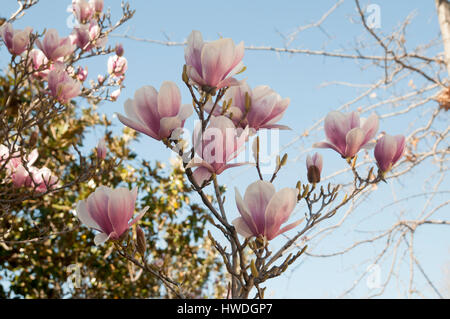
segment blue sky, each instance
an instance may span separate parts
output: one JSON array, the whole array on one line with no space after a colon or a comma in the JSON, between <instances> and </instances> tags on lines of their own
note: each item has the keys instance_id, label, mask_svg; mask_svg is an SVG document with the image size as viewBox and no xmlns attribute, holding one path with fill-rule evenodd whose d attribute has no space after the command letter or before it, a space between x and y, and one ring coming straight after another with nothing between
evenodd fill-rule
<instances>
[{"instance_id":1,"label":"blue sky","mask_svg":"<svg viewBox=\"0 0 450 319\"><path fill-rule=\"evenodd\" d=\"M130 0L131 7L136 9L135 17L115 33L125 32L136 37L161 40L184 41L193 29L201 31L205 40L216 40L219 36L230 37L236 42L244 41L246 45L283 47L283 40L279 33L288 34L298 26L317 21L336 1L315 1L235 1L156 1ZM290 97L291 103L282 122L293 130L280 132L280 145L286 145L328 112L361 93L363 89L333 85L322 87L323 82L340 81L368 84L379 78L381 70L366 69L355 61L314 56L282 54L263 51L246 51L244 61L247 69L238 79L246 78L251 87L263 84L269 85L283 97ZM296 298L335 297L351 285L356 276L368 266L366 262L380 246L375 245L362 247L350 255L325 259L306 258L293 272L269 283L267 296L282 298ZM162 82L168 80L176 82L181 89L184 103L189 103L190 97L181 80L181 73L184 62L184 47L168 47L112 37L108 44L123 43L129 64L124 90L116 103L104 103L99 110L111 115L115 112L123 113L123 102L132 97L135 90L144 85L152 85L158 89ZM392 200L392 188L399 189L398 198L423 192L422 184L427 175L426 165L422 170L409 175L406 183L414 182L405 190L405 181L390 181L388 185L380 185L379 190L359 207L354 223L344 228L320 246L322 252L329 252L345 247L360 235L361 231L380 229L396 220L395 216L403 209L407 210L423 204L423 200L410 201L394 208L381 209ZM321 29L313 29L302 33L290 48L299 48L337 50L351 49L363 37L367 36L357 22L354 1L345 1L323 25ZM440 35L433 1L396 1L378 0L364 3L378 4L381 10L381 28L377 31L387 33L413 11L416 17L408 28L407 46L412 47L424 43ZM432 227L419 230L416 249L418 256L429 276L436 282L441 281L444 264L449 261L449 235L445 228ZM41 31L45 28L56 28L61 35L67 35L72 31L67 25L69 0L41 0L39 4L14 25L19 28L29 25ZM296 143L287 149L290 159L286 169L281 172L275 184L276 188L294 187L298 179L305 180L304 148L308 149L313 142L325 138L322 133ZM220 182L227 185L229 190L227 206L231 219L237 216L233 198L235 185L243 193L246 187L257 178L256 171L238 168L222 175ZM142 136L136 148L143 159L166 161L170 155L163 145L149 138ZM379 128L393 134L405 134L411 129L409 125L414 119L405 116L381 122ZM331 151L324 150L324 176L345 167L345 163ZM97 58L88 63L89 78L95 79L97 74L106 72L106 58ZM16 0L2 0L0 16L7 16L15 10ZM105 0L106 7L110 7L115 18L120 12L120 0ZM363 282L350 297L364 297L371 292ZM385 297L399 297L397 287L392 283L386 291ZM94 132L86 144L93 148L102 132ZM357 223L365 216L378 211L374 217L362 224ZM0 52L1 68L5 66L5 50ZM123 126L114 119L118 135ZM372 102L366 99L361 101L361 107ZM301 216L303 208L299 204L297 216ZM281 243L281 239L272 244L275 248ZM382 267L381 278L388 271ZM192 128L192 119L185 126ZM380 97L391 92L379 92ZM449 189L447 181L443 189ZM400 86L400 92L406 89Z\"/></svg>"}]
</instances>

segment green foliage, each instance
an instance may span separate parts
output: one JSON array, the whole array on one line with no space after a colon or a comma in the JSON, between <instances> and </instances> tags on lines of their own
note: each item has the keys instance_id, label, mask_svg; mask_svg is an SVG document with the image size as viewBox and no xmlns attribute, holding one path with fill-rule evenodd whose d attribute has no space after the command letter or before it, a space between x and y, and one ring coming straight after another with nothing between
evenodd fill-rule
<instances>
[{"instance_id":1,"label":"green foliage","mask_svg":"<svg viewBox=\"0 0 450 319\"><path fill-rule=\"evenodd\" d=\"M151 207L139 224L146 234L148 259L150 263L156 261L163 262L162 271L183 284L183 288L190 292L193 298L212 294L210 284L212 279L220 280L223 276L221 264L213 248L203 239L208 212L191 200L191 190L185 180L182 168L176 166L165 168L159 163L139 160L129 147L130 142L137 139L136 132L126 128L121 136L113 136L110 122L106 116L98 114L96 104L84 110L75 105L61 110L57 116L22 135L31 137L23 144L39 150L38 167L46 166L57 174L63 187L54 192L43 195L32 194L21 201L12 201L0 214L0 282L4 284L0 289L0 297L49 298L134 298L169 297L168 293L156 278L138 269L116 253L112 242L95 247L93 231L80 224L74 210L78 200L86 198L98 185L139 187L139 196L136 210L145 206ZM106 132L107 137L108 155L103 163L98 163L95 152L88 150L83 144L94 129ZM71 272L69 266L79 264L82 278L80 288L74 288L67 284ZM5 104L11 84L11 78L3 75L0 79L0 109ZM5 172L1 172L0 194L25 191L12 188ZM8 113L13 119L15 103L10 103ZM23 90L18 98L25 101L29 92ZM223 288L217 285L214 291L221 296L224 294ZM80 154L89 154L86 158Z\"/></svg>"}]
</instances>

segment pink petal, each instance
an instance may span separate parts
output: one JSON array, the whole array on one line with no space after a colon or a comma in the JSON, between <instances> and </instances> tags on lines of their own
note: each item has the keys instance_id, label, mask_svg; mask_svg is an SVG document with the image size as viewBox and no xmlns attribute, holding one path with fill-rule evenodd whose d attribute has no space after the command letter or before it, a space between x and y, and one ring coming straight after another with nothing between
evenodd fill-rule
<instances>
[{"instance_id":1,"label":"pink petal","mask_svg":"<svg viewBox=\"0 0 450 319\"><path fill-rule=\"evenodd\" d=\"M349 131L346 137L345 157L352 157L360 150L363 143L365 134L363 130L357 127L358 128L354 128Z\"/></svg>"},{"instance_id":2,"label":"pink petal","mask_svg":"<svg viewBox=\"0 0 450 319\"><path fill-rule=\"evenodd\" d=\"M343 156L344 156L344 153L334 145L328 142L322 141L323 142L318 142L313 144L312 147L317 148L330 148L334 150Z\"/></svg>"},{"instance_id":3,"label":"pink petal","mask_svg":"<svg viewBox=\"0 0 450 319\"><path fill-rule=\"evenodd\" d=\"M205 167L201 166L203 167L199 167L193 171L193 177L199 187L203 187L202 186L204 182L209 180L212 174L210 170Z\"/></svg>"},{"instance_id":4,"label":"pink petal","mask_svg":"<svg viewBox=\"0 0 450 319\"><path fill-rule=\"evenodd\" d=\"M196 70L197 74L201 74L202 67L201 64L201 52L204 44L202 36L199 31L193 30L189 36L187 41L187 45L185 49L185 60L187 65L192 67Z\"/></svg>"},{"instance_id":5,"label":"pink petal","mask_svg":"<svg viewBox=\"0 0 450 319\"><path fill-rule=\"evenodd\" d=\"M365 133L363 144L364 145L369 142L372 138L374 138L379 127L379 121L378 116L374 113L373 113L365 120L361 128L362 128Z\"/></svg>"},{"instance_id":6,"label":"pink petal","mask_svg":"<svg viewBox=\"0 0 450 319\"><path fill-rule=\"evenodd\" d=\"M206 43L203 47L201 55L202 69L202 76L205 81L207 85L214 87L222 80L224 79L226 75L230 70L234 57L234 42L230 39L221 39L208 43Z\"/></svg>"},{"instance_id":7,"label":"pink petal","mask_svg":"<svg viewBox=\"0 0 450 319\"><path fill-rule=\"evenodd\" d=\"M302 223L305 218L301 218L301 219L286 226L280 229L278 232L274 237L275 237L285 232L286 232Z\"/></svg>"},{"instance_id":8,"label":"pink petal","mask_svg":"<svg viewBox=\"0 0 450 319\"><path fill-rule=\"evenodd\" d=\"M134 99L133 103L125 103L125 109L126 113L130 118L129 112L133 114L138 119L155 133L159 131L159 126L161 117L158 110L158 93L154 87L150 86L143 86L136 91L134 95Z\"/></svg>"},{"instance_id":9,"label":"pink petal","mask_svg":"<svg viewBox=\"0 0 450 319\"><path fill-rule=\"evenodd\" d=\"M291 188L283 188L278 192L274 195L268 204L265 213L265 235L269 240L275 237L279 230L281 225L288 220L290 215L294 209L297 203L298 190Z\"/></svg>"},{"instance_id":10,"label":"pink petal","mask_svg":"<svg viewBox=\"0 0 450 319\"><path fill-rule=\"evenodd\" d=\"M345 115L340 112L332 111L326 116L324 126L326 136L329 141L339 150L338 152L342 154L345 152L346 141L346 137L348 130L348 124Z\"/></svg>"},{"instance_id":11,"label":"pink petal","mask_svg":"<svg viewBox=\"0 0 450 319\"><path fill-rule=\"evenodd\" d=\"M135 202L133 198L133 194L129 190L125 188L118 188L113 190L108 203L108 216L114 231L119 237L129 228L128 223L131 215L132 216L134 210L134 206Z\"/></svg>"},{"instance_id":12,"label":"pink petal","mask_svg":"<svg viewBox=\"0 0 450 319\"><path fill-rule=\"evenodd\" d=\"M181 97L179 89L175 83L170 81L166 81L161 85L160 90L157 97L158 109L159 114L160 118L167 117L171 117L175 116L179 113L181 102Z\"/></svg>"},{"instance_id":13,"label":"pink petal","mask_svg":"<svg viewBox=\"0 0 450 319\"><path fill-rule=\"evenodd\" d=\"M263 233L265 224L265 214L266 208L269 202L276 192L273 184L266 181L261 181L259 180L251 184L247 188L244 196L244 200L251 214L253 220L257 227L259 233Z\"/></svg>"},{"instance_id":14,"label":"pink petal","mask_svg":"<svg viewBox=\"0 0 450 319\"><path fill-rule=\"evenodd\" d=\"M397 135L393 137L397 140L396 141L397 150L393 158L393 164L395 164L403 155L405 148L405 143L406 141L405 136L401 135Z\"/></svg>"},{"instance_id":15,"label":"pink petal","mask_svg":"<svg viewBox=\"0 0 450 319\"><path fill-rule=\"evenodd\" d=\"M257 228L255 223L250 212L250 211L245 202L242 198L240 193L238 189L235 186L235 199L238 210L240 214L249 228L253 234L258 234Z\"/></svg>"},{"instance_id":16,"label":"pink petal","mask_svg":"<svg viewBox=\"0 0 450 319\"><path fill-rule=\"evenodd\" d=\"M77 216L83 224L89 227L100 231L102 229L101 228L90 215L88 209L88 207L85 200L80 200L77 204L76 210Z\"/></svg>"},{"instance_id":17,"label":"pink petal","mask_svg":"<svg viewBox=\"0 0 450 319\"><path fill-rule=\"evenodd\" d=\"M248 238L254 235L249 227L245 221L242 217L238 217L232 221L233 226L236 228L237 233L245 237L246 238Z\"/></svg>"},{"instance_id":18,"label":"pink petal","mask_svg":"<svg viewBox=\"0 0 450 319\"><path fill-rule=\"evenodd\" d=\"M158 140L160 140L160 139L159 135L153 132L152 130L145 126L143 124L130 119L118 113L116 113L117 116L120 122L126 126L149 136Z\"/></svg>"},{"instance_id":19,"label":"pink petal","mask_svg":"<svg viewBox=\"0 0 450 319\"><path fill-rule=\"evenodd\" d=\"M167 138L171 136L173 130L182 126L182 123L178 116L174 116L172 117L166 117L161 119L160 122L160 127L159 136L162 138Z\"/></svg>"},{"instance_id":20,"label":"pink petal","mask_svg":"<svg viewBox=\"0 0 450 319\"><path fill-rule=\"evenodd\" d=\"M396 154L397 150L397 141L395 137L388 135L386 135L380 138L375 147L374 154L378 164L379 168L384 172L389 171L392 165L393 159Z\"/></svg>"}]
</instances>

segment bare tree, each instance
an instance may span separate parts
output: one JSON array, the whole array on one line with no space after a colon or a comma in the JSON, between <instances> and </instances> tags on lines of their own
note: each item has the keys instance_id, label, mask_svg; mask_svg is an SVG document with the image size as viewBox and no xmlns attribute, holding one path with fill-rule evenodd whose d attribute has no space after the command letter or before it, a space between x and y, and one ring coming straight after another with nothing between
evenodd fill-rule
<instances>
[{"instance_id":1,"label":"bare tree","mask_svg":"<svg viewBox=\"0 0 450 319\"><path fill-rule=\"evenodd\" d=\"M324 49L298 49L293 47L300 34L315 28L323 29L326 20L338 10L344 1L339 0L315 22L297 28L289 34L280 34L284 40L284 47L246 45L246 50L267 51L285 54L320 56L330 59L345 59L354 61L365 71L381 76L370 84L339 81L324 83L324 87L332 85L355 88L357 95L339 106L337 110L355 110L364 115L376 111L385 120L395 119L407 115L415 120L406 128L407 142L407 154L387 179L399 178L403 185L422 185L422 191L415 193L402 192L397 185L391 187L394 200L383 205L379 210L371 212L363 218L359 217L358 208L377 190L377 186L368 187L354 195L345 210L336 220L307 231L301 237L288 238L301 248L308 242L307 255L313 258L323 258L346 255L362 246L372 245L375 251L368 264L383 266L388 270L383 281L368 297L382 296L390 283L403 280L404 275L401 271L406 264L408 271L407 278L402 291L406 297L445 297L442 286L433 281L416 254L417 240L427 240L422 237L416 238L417 230L426 227L444 227L450 224L448 217L448 195L450 191L446 182L450 149L448 141L449 128L448 113L450 102L450 90L447 78L450 72L450 3L444 0L436 0L437 15L442 36L408 49L408 39L407 26L413 22L413 14L409 16L390 32L386 34L375 28L365 15L366 9L358 0L354 1L356 13L351 19L358 21L367 39L357 41L357 46L344 50L336 51ZM285 145L283 149L298 152L294 161L302 160L311 149L304 145L311 145L323 131L323 117ZM333 251L323 251L318 245L331 239L339 230L350 227L358 238L346 247ZM397 211L395 219L368 231L356 232L355 228L387 209ZM154 44L172 47L185 46L184 42L138 38L127 32L116 36ZM342 292L341 297L349 296L370 272L368 267ZM352 174L351 166L322 178L326 183L331 179ZM366 154L355 167L361 171L369 171L370 155ZM401 205L415 199L416 206L405 209ZM351 192L356 186L352 183L344 185L346 192ZM418 286L419 277L429 288L425 291ZM427 171L426 177L420 176L419 171ZM443 46L443 53L434 53ZM397 198L397 192L403 195Z\"/></svg>"}]
</instances>

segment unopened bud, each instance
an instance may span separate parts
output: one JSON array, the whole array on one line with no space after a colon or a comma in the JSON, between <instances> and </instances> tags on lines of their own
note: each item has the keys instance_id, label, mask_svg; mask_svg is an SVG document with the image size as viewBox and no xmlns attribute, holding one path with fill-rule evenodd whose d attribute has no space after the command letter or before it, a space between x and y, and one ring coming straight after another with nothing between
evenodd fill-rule
<instances>
[{"instance_id":1,"label":"unopened bud","mask_svg":"<svg viewBox=\"0 0 450 319\"><path fill-rule=\"evenodd\" d=\"M100 160L104 160L106 156L106 152L107 152L105 140L103 137L98 143L97 148L97 156Z\"/></svg>"},{"instance_id":2,"label":"unopened bud","mask_svg":"<svg viewBox=\"0 0 450 319\"><path fill-rule=\"evenodd\" d=\"M320 171L318 167L316 166L310 166L309 168L308 166L307 178L308 176L308 181L311 183L319 183L320 181Z\"/></svg>"},{"instance_id":3,"label":"unopened bud","mask_svg":"<svg viewBox=\"0 0 450 319\"><path fill-rule=\"evenodd\" d=\"M189 80L187 73L187 66L186 63L183 67L182 78L183 82L187 84L188 84Z\"/></svg>"},{"instance_id":4,"label":"unopened bud","mask_svg":"<svg viewBox=\"0 0 450 319\"><path fill-rule=\"evenodd\" d=\"M120 44L116 44L115 51L116 55L120 57L121 56L123 56L124 52L123 45L119 43Z\"/></svg>"},{"instance_id":5,"label":"unopened bud","mask_svg":"<svg viewBox=\"0 0 450 319\"><path fill-rule=\"evenodd\" d=\"M136 231L136 247L138 252L143 256L145 255L146 249L146 243L145 234L141 227L137 226Z\"/></svg>"}]
</instances>

